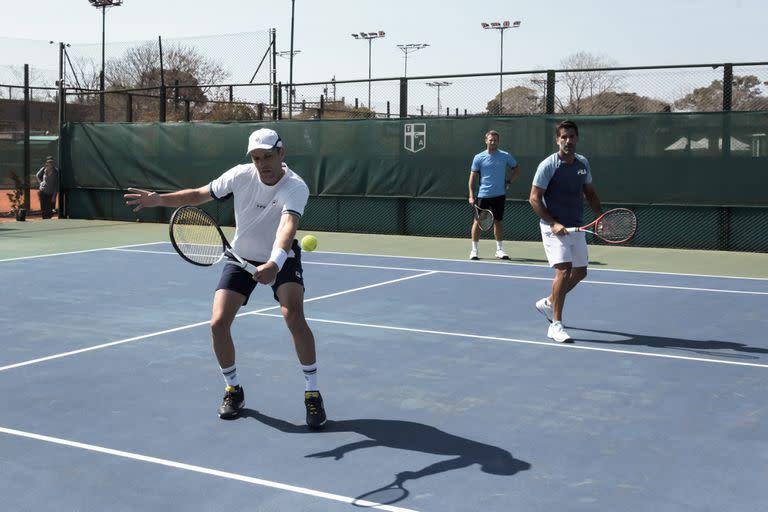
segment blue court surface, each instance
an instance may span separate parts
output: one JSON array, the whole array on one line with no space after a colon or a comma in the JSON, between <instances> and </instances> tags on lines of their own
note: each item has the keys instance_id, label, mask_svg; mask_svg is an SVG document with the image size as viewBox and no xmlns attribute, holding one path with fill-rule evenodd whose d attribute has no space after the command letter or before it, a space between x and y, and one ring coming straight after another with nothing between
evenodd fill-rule
<instances>
[{"instance_id":1,"label":"blue court surface","mask_svg":"<svg viewBox=\"0 0 768 512\"><path fill-rule=\"evenodd\" d=\"M212 294L221 269L195 267L183 262L168 244L162 243L0 261L4 298L0 306L3 341L0 348L0 509L11 511L138 511L161 510L350 511L362 508L396 511L758 511L768 504L768 319L768 280L595 270L567 297L565 326L577 342L564 346L546 338L547 320L534 309L534 302L548 293L553 271L543 266L314 252L304 255L308 319L317 339L320 383L330 421L322 432L308 432L304 426L303 379L288 332L270 290L259 286L234 326L238 372L246 393L246 408L241 418L224 422L215 415L223 393L223 381L210 347L209 320Z\"/></svg>"}]
</instances>

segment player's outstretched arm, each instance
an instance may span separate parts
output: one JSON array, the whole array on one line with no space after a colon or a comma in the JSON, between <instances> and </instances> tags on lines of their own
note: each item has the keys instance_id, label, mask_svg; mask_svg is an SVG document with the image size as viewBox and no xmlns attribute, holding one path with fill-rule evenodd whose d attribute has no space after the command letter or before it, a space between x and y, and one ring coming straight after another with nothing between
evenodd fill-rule
<instances>
[{"instance_id":1,"label":"player's outstretched arm","mask_svg":"<svg viewBox=\"0 0 768 512\"><path fill-rule=\"evenodd\" d=\"M207 185L196 189L187 189L165 194L159 194L154 192L136 188L128 188L128 193L124 194L127 206L135 206L132 211L137 212L144 208L163 206L168 207L176 207L188 205L196 206L212 200Z\"/></svg>"}]
</instances>

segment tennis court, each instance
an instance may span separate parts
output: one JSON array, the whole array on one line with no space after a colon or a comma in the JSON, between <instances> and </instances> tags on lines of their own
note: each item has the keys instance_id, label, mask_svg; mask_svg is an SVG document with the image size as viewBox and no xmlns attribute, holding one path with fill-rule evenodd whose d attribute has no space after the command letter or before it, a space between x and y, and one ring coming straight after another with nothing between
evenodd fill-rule
<instances>
[{"instance_id":1,"label":"tennis court","mask_svg":"<svg viewBox=\"0 0 768 512\"><path fill-rule=\"evenodd\" d=\"M319 251L303 254L307 291L306 314L317 339L320 382L330 422L322 432L308 432L303 423L303 381L286 328L269 290L257 289L233 327L247 406L241 419L221 422L216 413L224 385L210 348L210 300L220 269L187 265L172 250L163 225L56 220L0 225L0 275L6 291L0 310L4 343L0 347L0 490L6 510L212 510L337 511L358 509L435 511L760 510L768 498L768 426L764 392L768 385L768 255L596 247L589 276L568 298L565 324L576 343L559 345L546 338L547 322L532 305L548 291L552 277L539 244L507 243L512 262L466 261L467 240L403 241L404 237L347 236L319 233ZM720 265L702 273L702 261Z\"/></svg>"}]
</instances>

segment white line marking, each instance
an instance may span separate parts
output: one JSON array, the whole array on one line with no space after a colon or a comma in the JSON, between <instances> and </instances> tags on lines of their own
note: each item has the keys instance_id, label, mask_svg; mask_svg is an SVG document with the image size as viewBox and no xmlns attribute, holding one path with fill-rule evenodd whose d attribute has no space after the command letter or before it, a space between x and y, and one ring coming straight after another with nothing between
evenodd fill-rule
<instances>
[{"instance_id":1,"label":"white line marking","mask_svg":"<svg viewBox=\"0 0 768 512\"><path fill-rule=\"evenodd\" d=\"M39 358L0 367L0 372L3 371L47 361L75 355L99 349L111 347L156 336L189 329L209 324L208 320L174 328L115 341L62 353ZM305 300L305 303L377 287L432 274L435 272L425 272L420 274L387 281L334 293L308 299ZM279 304L263 308L258 310L240 313L235 317L258 314L263 312L280 308Z\"/></svg>"},{"instance_id":2,"label":"white line marking","mask_svg":"<svg viewBox=\"0 0 768 512\"><path fill-rule=\"evenodd\" d=\"M377 503L311 489L219 470L139 454L43 435L2 427L0 427L0 433L76 448L89 451L178 469L242 482L325 499L351 504L357 504L370 508L392 512L415 512L414 510Z\"/></svg>"},{"instance_id":3,"label":"white line marking","mask_svg":"<svg viewBox=\"0 0 768 512\"><path fill-rule=\"evenodd\" d=\"M764 295L768 296L768 292L691 287L667 285L658 285L638 283L629 283L605 281L597 281L588 279L583 281L579 284L590 284L648 288L680 290L705 292L756 295ZM552 277L518 276L514 275L459 271L454 271L431 269L432 272L446 274L476 276L523 280L552 281ZM304 265L336 266L340 267L374 269L406 271L420 272L430 269L424 269L405 267L396 267L371 265L302 261ZM161 251L153 251L126 249L114 249L118 251L157 254L176 254L171 252ZM670 274L674 275L681 275L692 276L687 274ZM703 277L721 277L719 276L699 276ZM626 273L635 271L622 271ZM739 278L743 279L753 279L751 278Z\"/></svg>"},{"instance_id":4,"label":"white line marking","mask_svg":"<svg viewBox=\"0 0 768 512\"><path fill-rule=\"evenodd\" d=\"M718 289L676 286L668 285L657 285L637 283L628 283L604 281L584 280L579 284L592 284L665 289L726 293L756 295L768 295L768 292L737 290ZM552 277L519 276L513 275L458 271L436 270L433 269L432 272L446 274L478 276L523 280L534 280L552 282ZM427 269L421 269L402 267L370 266L355 264L348 264L317 262L309 262L303 261L302 264L365 268L407 271L423 271Z\"/></svg>"},{"instance_id":5,"label":"white line marking","mask_svg":"<svg viewBox=\"0 0 768 512\"><path fill-rule=\"evenodd\" d=\"M333 324L407 332L467 338L482 340L511 342L525 344L540 345L550 347L604 352L673 359L752 367L768 368L768 364L750 363L704 358L655 353L593 347L574 344L567 344L501 337L477 335L472 334L399 327L394 326L352 322L331 320L307 317L308 321ZM253 315L273 317L282 317L273 314L254 312Z\"/></svg>"},{"instance_id":6,"label":"white line marking","mask_svg":"<svg viewBox=\"0 0 768 512\"><path fill-rule=\"evenodd\" d=\"M129 245L112 247L73 251L67 252L37 255L18 257L14 258L0 259L0 263L5 262L17 261L50 257L96 252L110 250L122 250L126 248L160 244L163 244L167 242L150 242L152 243L134 244Z\"/></svg>"},{"instance_id":7,"label":"white line marking","mask_svg":"<svg viewBox=\"0 0 768 512\"><path fill-rule=\"evenodd\" d=\"M589 271L621 272L651 274L679 276L720 278L725 279L734 279L753 280L768 281L768 278L749 277L705 274L694 274L652 271L626 269L598 268L590 267ZM388 258L395 258L419 260L444 261L468 263L467 259L456 259L425 257L374 254L342 252L314 251L321 254L359 256ZM548 264L528 264L522 263L486 261L472 262L473 265L489 264L494 265L521 266L525 267L544 268L549 268ZM727 256L727 252L724 252L724 256Z\"/></svg>"},{"instance_id":8,"label":"white line marking","mask_svg":"<svg viewBox=\"0 0 768 512\"><path fill-rule=\"evenodd\" d=\"M47 254L5 259L0 259L0 263L4 262L64 255L110 250L132 252L143 252L161 254L174 254L170 252L131 250L127 248L164 244L168 244L169 242L160 241L146 243L132 244L123 246L100 248L51 254ZM605 269L590 267L590 272L617 272L647 274L711 278L745 280L768 281L768 278L733 276L709 274L696 274L652 271L612 268ZM468 260L441 258L394 255L369 254L363 253L341 252L314 251L319 254L357 256L387 258L396 258L410 260L422 260L444 262L457 262L466 263ZM539 268L550 268L544 264L531 264L504 262L483 261L473 263L473 265L480 265L484 264L528 267Z\"/></svg>"}]
</instances>

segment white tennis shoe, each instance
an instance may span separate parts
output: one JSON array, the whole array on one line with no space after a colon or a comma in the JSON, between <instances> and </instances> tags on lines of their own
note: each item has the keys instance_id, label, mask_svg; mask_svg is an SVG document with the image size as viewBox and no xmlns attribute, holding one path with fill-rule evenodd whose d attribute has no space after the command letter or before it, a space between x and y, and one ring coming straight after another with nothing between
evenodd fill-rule
<instances>
[{"instance_id":1,"label":"white tennis shoe","mask_svg":"<svg viewBox=\"0 0 768 512\"><path fill-rule=\"evenodd\" d=\"M551 324L553 315L553 309L551 303L547 305L547 298L545 297L536 302L535 305L536 309L543 315L544 315Z\"/></svg>"},{"instance_id":2,"label":"white tennis shoe","mask_svg":"<svg viewBox=\"0 0 768 512\"><path fill-rule=\"evenodd\" d=\"M478 260L478 252L476 249L472 249L470 253L469 258L471 260Z\"/></svg>"},{"instance_id":3,"label":"white tennis shoe","mask_svg":"<svg viewBox=\"0 0 768 512\"><path fill-rule=\"evenodd\" d=\"M505 260L509 260L510 259L508 255L506 254L504 250L499 249L499 250L496 251L495 255L497 259Z\"/></svg>"},{"instance_id":4,"label":"white tennis shoe","mask_svg":"<svg viewBox=\"0 0 768 512\"><path fill-rule=\"evenodd\" d=\"M573 343L573 339L568 335L560 321L554 321L549 327L547 336L557 342L562 343Z\"/></svg>"}]
</instances>

